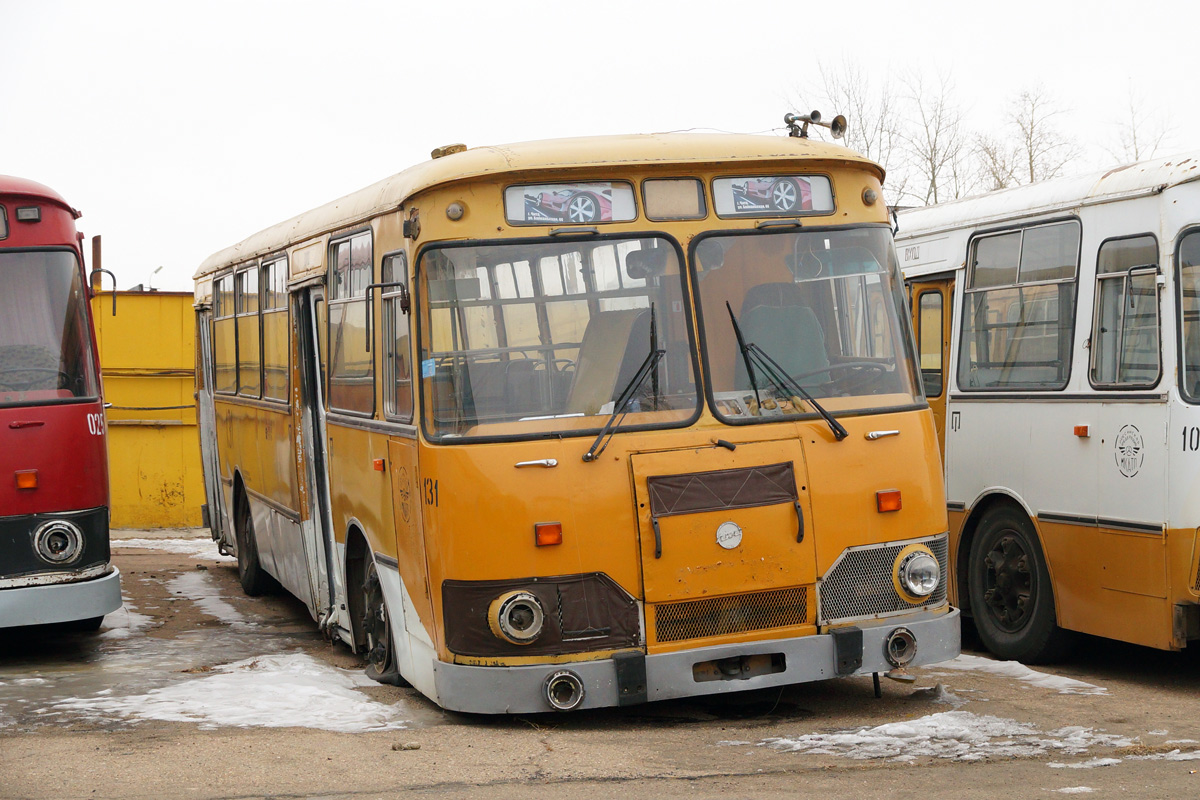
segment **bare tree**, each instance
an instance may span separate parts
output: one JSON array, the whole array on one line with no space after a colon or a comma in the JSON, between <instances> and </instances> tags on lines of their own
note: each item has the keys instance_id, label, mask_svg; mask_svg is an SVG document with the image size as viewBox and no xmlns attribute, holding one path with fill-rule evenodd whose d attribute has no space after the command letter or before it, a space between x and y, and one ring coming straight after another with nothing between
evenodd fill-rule
<instances>
[{"instance_id":1,"label":"bare tree","mask_svg":"<svg viewBox=\"0 0 1200 800\"><path fill-rule=\"evenodd\" d=\"M888 194L898 198L904 191L906 174L901 129L903 122L897 100L887 80L873 81L858 63L846 58L837 65L820 67L821 87L810 86L803 94L810 102L816 97L818 108L826 112L828 120L837 114L845 115L848 123L847 131L841 143L881 165L888 174ZM809 111L809 105L792 103L800 111ZM818 135L825 139L827 132L823 129L814 128Z\"/></svg>"},{"instance_id":2,"label":"bare tree","mask_svg":"<svg viewBox=\"0 0 1200 800\"><path fill-rule=\"evenodd\" d=\"M1114 159L1121 162L1134 162L1153 157L1168 137L1170 129L1160 116L1147 113L1143 99L1130 85L1128 93L1128 115L1116 123L1117 137L1114 146L1105 148Z\"/></svg>"},{"instance_id":3,"label":"bare tree","mask_svg":"<svg viewBox=\"0 0 1200 800\"><path fill-rule=\"evenodd\" d=\"M1011 143L999 137L979 134L975 137L974 154L982 176L983 188L990 191L1018 185L1019 181L1016 175L1016 165L1018 161L1018 151Z\"/></svg>"},{"instance_id":4,"label":"bare tree","mask_svg":"<svg viewBox=\"0 0 1200 800\"><path fill-rule=\"evenodd\" d=\"M911 124L902 134L913 173L913 188L907 194L925 204L935 203L964 196L972 191L976 182L968 163L969 152L962 111L953 98L953 84L948 75L940 74L932 86L920 73L911 73L902 79L908 93L911 117Z\"/></svg>"},{"instance_id":5,"label":"bare tree","mask_svg":"<svg viewBox=\"0 0 1200 800\"><path fill-rule=\"evenodd\" d=\"M1009 115L1010 125L1016 134L1019 163L1014 164L1013 176L1019 183L1031 183L1060 176L1067 164L1079 155L1079 148L1054 127L1054 120L1065 113L1040 85L1022 90L1010 106Z\"/></svg>"}]
</instances>

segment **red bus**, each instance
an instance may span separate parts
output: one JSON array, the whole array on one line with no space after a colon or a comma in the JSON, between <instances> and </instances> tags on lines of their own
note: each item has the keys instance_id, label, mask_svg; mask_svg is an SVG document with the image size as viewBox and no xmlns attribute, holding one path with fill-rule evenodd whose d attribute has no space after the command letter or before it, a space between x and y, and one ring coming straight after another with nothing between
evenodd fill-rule
<instances>
[{"instance_id":1,"label":"red bus","mask_svg":"<svg viewBox=\"0 0 1200 800\"><path fill-rule=\"evenodd\" d=\"M63 623L85 630L98 628L104 616L122 605L118 570L110 563L109 502L105 424L96 344L81 246L83 237L74 227L79 214L57 192L31 181L0 175L0 628Z\"/></svg>"}]
</instances>

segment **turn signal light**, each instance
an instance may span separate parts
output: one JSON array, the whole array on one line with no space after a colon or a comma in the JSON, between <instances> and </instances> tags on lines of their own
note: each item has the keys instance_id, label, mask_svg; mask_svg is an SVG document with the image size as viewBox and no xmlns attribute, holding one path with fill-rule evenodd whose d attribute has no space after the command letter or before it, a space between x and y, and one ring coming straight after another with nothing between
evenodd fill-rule
<instances>
[{"instance_id":1,"label":"turn signal light","mask_svg":"<svg viewBox=\"0 0 1200 800\"><path fill-rule=\"evenodd\" d=\"M1089 425L1076 425L1074 428L1074 435L1081 438L1086 438L1090 437Z\"/></svg>"},{"instance_id":2,"label":"turn signal light","mask_svg":"<svg viewBox=\"0 0 1200 800\"><path fill-rule=\"evenodd\" d=\"M33 470L15 471L16 487L20 490L35 490L38 486L38 470Z\"/></svg>"},{"instance_id":3,"label":"turn signal light","mask_svg":"<svg viewBox=\"0 0 1200 800\"><path fill-rule=\"evenodd\" d=\"M382 472L385 471L385 459L380 458L376 459L373 459L372 463L374 471L378 471Z\"/></svg>"},{"instance_id":4,"label":"turn signal light","mask_svg":"<svg viewBox=\"0 0 1200 800\"><path fill-rule=\"evenodd\" d=\"M535 524L535 544L540 547L545 546L559 545L563 542L562 527L561 523L555 522L551 523L541 523Z\"/></svg>"},{"instance_id":5,"label":"turn signal light","mask_svg":"<svg viewBox=\"0 0 1200 800\"><path fill-rule=\"evenodd\" d=\"M890 490L881 490L876 493L877 509L879 513L899 511L902 506L900 490L896 489Z\"/></svg>"}]
</instances>

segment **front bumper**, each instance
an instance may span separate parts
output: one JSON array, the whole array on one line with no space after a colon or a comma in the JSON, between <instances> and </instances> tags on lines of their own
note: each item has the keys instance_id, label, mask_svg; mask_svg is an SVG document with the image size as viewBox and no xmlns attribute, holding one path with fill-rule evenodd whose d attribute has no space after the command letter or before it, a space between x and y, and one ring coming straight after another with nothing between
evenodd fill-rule
<instances>
[{"instance_id":1,"label":"front bumper","mask_svg":"<svg viewBox=\"0 0 1200 800\"><path fill-rule=\"evenodd\" d=\"M836 646L831 634L820 634L795 638L714 646L679 652L647 655L645 661L647 701L740 691L823 680L839 676ZM545 696L544 683L552 673L567 668L580 677L586 692L578 708L594 708L620 705L615 662L611 659L591 661L511 667L485 667L436 662L434 668L438 703L446 709L475 713L533 713L553 711ZM885 656L885 639L897 628L907 628L917 640L916 656L909 666L932 664L957 657L960 652L959 610L953 607L947 612L933 612L856 624L862 631L862 663L850 675L881 673L892 669ZM783 671L746 678L712 681L696 681L693 677L694 664L756 655L783 655Z\"/></svg>"},{"instance_id":2,"label":"front bumper","mask_svg":"<svg viewBox=\"0 0 1200 800\"><path fill-rule=\"evenodd\" d=\"M104 616L122 607L119 570L114 567L107 574L89 580L0 589L0 628L61 623Z\"/></svg>"}]
</instances>

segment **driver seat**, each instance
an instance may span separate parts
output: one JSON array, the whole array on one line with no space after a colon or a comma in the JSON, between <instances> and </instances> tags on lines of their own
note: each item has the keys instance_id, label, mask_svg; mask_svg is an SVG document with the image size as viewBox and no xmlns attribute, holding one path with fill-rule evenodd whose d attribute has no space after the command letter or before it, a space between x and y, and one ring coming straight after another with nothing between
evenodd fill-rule
<instances>
[{"instance_id":1,"label":"driver seat","mask_svg":"<svg viewBox=\"0 0 1200 800\"><path fill-rule=\"evenodd\" d=\"M746 343L757 345L791 376L818 371L830 366L822 329L816 315L804 300L804 291L798 284L788 282L762 284L749 290L744 301L742 318L739 322ZM751 385L744 361L739 351L734 369L735 380L734 385L737 390L749 390ZM766 381L756 366L756 378L761 389Z\"/></svg>"}]
</instances>

